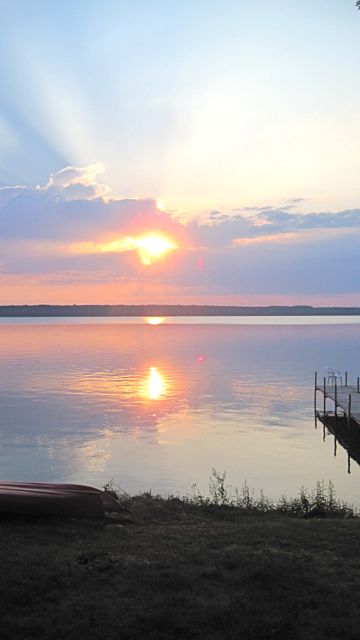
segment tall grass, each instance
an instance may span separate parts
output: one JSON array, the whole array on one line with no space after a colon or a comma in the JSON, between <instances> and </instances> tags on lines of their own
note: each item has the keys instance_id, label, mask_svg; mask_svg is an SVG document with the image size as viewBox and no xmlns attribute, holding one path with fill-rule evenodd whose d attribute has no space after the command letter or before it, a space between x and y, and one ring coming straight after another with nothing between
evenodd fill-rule
<instances>
[{"instance_id":1,"label":"tall grass","mask_svg":"<svg viewBox=\"0 0 360 640\"><path fill-rule=\"evenodd\" d=\"M282 496L275 501L267 497L262 490L256 495L254 489L250 489L246 480L240 489L228 484L226 471L220 472L213 468L212 469L208 485L208 495L201 493L196 483L192 485L191 492L182 497L171 495L166 498L158 495L154 495L149 491L138 496L149 503L161 501L164 507L166 502L176 502L186 506L202 508L218 508L235 510L246 513L279 513L302 518L321 517L334 517L345 518L358 517L358 512L353 506L337 498L333 482L317 481L314 488L310 490L302 486L297 496L293 497ZM136 499L116 485L113 480L106 484L104 488L118 498L121 503L131 508L131 502Z\"/></svg>"},{"instance_id":2,"label":"tall grass","mask_svg":"<svg viewBox=\"0 0 360 640\"><path fill-rule=\"evenodd\" d=\"M261 489L257 496L252 488L252 491L245 480L241 488L234 488L226 480L227 476L226 471L220 472L213 468L209 481L209 495L205 496L199 491L196 484L192 485L192 492L182 499L188 503L200 506L216 506L233 508L245 511L266 513L267 512L278 512L300 517L355 517L357 513L353 506L337 498L334 485L330 479L327 483L318 480L311 491L304 487L300 488L298 496L289 498L283 495L276 501L269 499Z\"/></svg>"}]
</instances>

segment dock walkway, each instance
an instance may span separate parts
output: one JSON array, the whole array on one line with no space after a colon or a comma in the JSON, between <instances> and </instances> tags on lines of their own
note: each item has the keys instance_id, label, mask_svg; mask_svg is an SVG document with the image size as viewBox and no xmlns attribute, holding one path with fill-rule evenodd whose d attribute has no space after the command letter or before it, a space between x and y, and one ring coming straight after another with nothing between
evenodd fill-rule
<instances>
[{"instance_id":1,"label":"dock walkway","mask_svg":"<svg viewBox=\"0 0 360 640\"><path fill-rule=\"evenodd\" d=\"M334 413L335 415L343 413L343 416L356 423L360 426L360 396L359 377L356 385L351 385L347 384L347 374L345 377L345 384L328 384L325 377L323 380L323 384L319 384L317 377L315 373L315 388L314 392L315 396L315 408L316 406L316 395L319 390L323 395L323 415L330 413L327 409L327 405L326 400L329 399L333 402Z\"/></svg>"}]
</instances>

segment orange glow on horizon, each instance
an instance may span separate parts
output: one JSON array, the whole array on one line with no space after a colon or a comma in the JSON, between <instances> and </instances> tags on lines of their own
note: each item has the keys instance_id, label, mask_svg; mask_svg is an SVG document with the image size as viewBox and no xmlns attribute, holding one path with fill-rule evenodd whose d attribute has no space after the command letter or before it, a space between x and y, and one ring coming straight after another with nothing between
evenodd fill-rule
<instances>
[{"instance_id":1,"label":"orange glow on horizon","mask_svg":"<svg viewBox=\"0 0 360 640\"><path fill-rule=\"evenodd\" d=\"M212 294L208 292L202 293L180 287L175 284L147 280L145 288L139 289L137 282L123 280L120 274L116 277L112 276L111 281L105 282L101 277L97 280L97 273L85 274L82 279L73 278L73 274L65 271L36 274L6 274L0 273L1 296L3 305L42 304L64 305L81 304L92 304L107 305L118 304L120 297L124 304L187 304L257 306L310 304L316 306L352 306L360 305L360 298L358 293L334 294L232 294Z\"/></svg>"}]
</instances>

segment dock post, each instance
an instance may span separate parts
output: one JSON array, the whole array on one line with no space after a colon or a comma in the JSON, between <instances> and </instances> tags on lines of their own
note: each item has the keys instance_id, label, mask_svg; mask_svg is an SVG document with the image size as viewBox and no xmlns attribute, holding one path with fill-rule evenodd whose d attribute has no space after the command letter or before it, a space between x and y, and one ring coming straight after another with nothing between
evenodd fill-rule
<instances>
[{"instance_id":1,"label":"dock post","mask_svg":"<svg viewBox=\"0 0 360 640\"><path fill-rule=\"evenodd\" d=\"M335 379L335 419L337 416L337 383Z\"/></svg>"},{"instance_id":2,"label":"dock post","mask_svg":"<svg viewBox=\"0 0 360 640\"><path fill-rule=\"evenodd\" d=\"M357 378L357 391L359 394L360 390L360 379L358 376Z\"/></svg>"},{"instance_id":3,"label":"dock post","mask_svg":"<svg viewBox=\"0 0 360 640\"><path fill-rule=\"evenodd\" d=\"M348 373L349 372L345 371L345 386L348 386Z\"/></svg>"},{"instance_id":4,"label":"dock post","mask_svg":"<svg viewBox=\"0 0 360 640\"><path fill-rule=\"evenodd\" d=\"M317 389L317 372L315 372L315 376L314 391L314 407L315 419L316 417L316 411Z\"/></svg>"},{"instance_id":5,"label":"dock post","mask_svg":"<svg viewBox=\"0 0 360 640\"><path fill-rule=\"evenodd\" d=\"M323 406L323 411L324 417L326 414L326 379L324 376L323 383L323 393L324 397Z\"/></svg>"},{"instance_id":6,"label":"dock post","mask_svg":"<svg viewBox=\"0 0 360 640\"><path fill-rule=\"evenodd\" d=\"M352 400L351 394L349 394L348 403L348 417L347 415L348 421L347 425L348 427L348 435L350 435L350 431L351 417L351 398Z\"/></svg>"}]
</instances>

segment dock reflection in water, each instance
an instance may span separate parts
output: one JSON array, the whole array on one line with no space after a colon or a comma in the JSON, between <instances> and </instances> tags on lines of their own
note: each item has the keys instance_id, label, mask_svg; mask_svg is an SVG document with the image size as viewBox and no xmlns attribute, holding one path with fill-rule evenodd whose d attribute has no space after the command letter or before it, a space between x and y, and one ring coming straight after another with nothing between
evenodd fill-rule
<instances>
[{"instance_id":1,"label":"dock reflection in water","mask_svg":"<svg viewBox=\"0 0 360 640\"><path fill-rule=\"evenodd\" d=\"M316 426L319 420L323 427L323 442L329 434L334 437L333 444L333 452L335 457L337 454L338 443L347 453L347 468L349 475L351 472L351 460L354 460L360 467L360 425L353 421L348 421L347 417L331 415L329 414L324 415L317 413L315 417Z\"/></svg>"}]
</instances>

